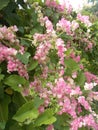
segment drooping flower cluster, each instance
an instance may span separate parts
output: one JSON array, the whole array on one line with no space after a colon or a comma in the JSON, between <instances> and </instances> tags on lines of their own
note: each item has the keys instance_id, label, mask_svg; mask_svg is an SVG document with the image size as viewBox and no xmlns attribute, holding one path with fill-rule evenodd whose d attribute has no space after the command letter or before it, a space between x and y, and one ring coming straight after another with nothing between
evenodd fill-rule
<instances>
[{"instance_id":1,"label":"drooping flower cluster","mask_svg":"<svg viewBox=\"0 0 98 130\"><path fill-rule=\"evenodd\" d=\"M50 51L51 44L48 42L44 43L41 43L37 48L36 55L35 53L34 59L38 60L40 62L38 63L43 63L45 61L48 54L49 49Z\"/></svg>"},{"instance_id":2,"label":"drooping flower cluster","mask_svg":"<svg viewBox=\"0 0 98 130\"><path fill-rule=\"evenodd\" d=\"M69 1L63 1L61 2L63 3L59 4L54 0L46 0L46 3L45 3L48 7L52 7L57 9L57 10L62 12L66 10L68 14L69 12L69 15L72 11L72 6Z\"/></svg>"},{"instance_id":3,"label":"drooping flower cluster","mask_svg":"<svg viewBox=\"0 0 98 130\"><path fill-rule=\"evenodd\" d=\"M60 20L59 21L57 24L57 30L61 30L67 33L67 34L71 34L71 25L70 21L66 20L63 18Z\"/></svg>"},{"instance_id":4,"label":"drooping flower cluster","mask_svg":"<svg viewBox=\"0 0 98 130\"><path fill-rule=\"evenodd\" d=\"M91 26L91 22L89 20L89 16L84 16L86 15L82 16L79 12L79 14L77 14L77 19L79 20L87 26L89 26L87 27Z\"/></svg>"},{"instance_id":5,"label":"drooping flower cluster","mask_svg":"<svg viewBox=\"0 0 98 130\"><path fill-rule=\"evenodd\" d=\"M14 33L18 31L17 27L16 26L12 26L8 28L5 26L0 28L0 33L2 37L0 38L2 39L0 39L2 43L0 43L0 63L4 62L2 61L7 61L7 70L9 73L17 71L19 75L24 77L28 79L27 69L25 65L20 62L22 61L18 61L20 60L16 58L16 56L18 52L23 53L24 51L23 47L20 45L19 44L19 40L17 39L15 34ZM19 50L17 50L14 48L12 47L16 44L19 48Z\"/></svg>"},{"instance_id":6,"label":"drooping flower cluster","mask_svg":"<svg viewBox=\"0 0 98 130\"><path fill-rule=\"evenodd\" d=\"M16 35L13 33L18 31L18 28L16 26L12 26L8 28L5 26L4 26L0 28L0 40L6 40L12 43L17 43L19 41L16 39Z\"/></svg>"},{"instance_id":7,"label":"drooping flower cluster","mask_svg":"<svg viewBox=\"0 0 98 130\"><path fill-rule=\"evenodd\" d=\"M82 116L78 118L76 118L73 122L72 120L71 126L71 130L77 130L83 126L85 127L88 126L88 128L95 128L93 129L98 130L98 124L96 124L92 115L88 115L84 117Z\"/></svg>"}]
</instances>

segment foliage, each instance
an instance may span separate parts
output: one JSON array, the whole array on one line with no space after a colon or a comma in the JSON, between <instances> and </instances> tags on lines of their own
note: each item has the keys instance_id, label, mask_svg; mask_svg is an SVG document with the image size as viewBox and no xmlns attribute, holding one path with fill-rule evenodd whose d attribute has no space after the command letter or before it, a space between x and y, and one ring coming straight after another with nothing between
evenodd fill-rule
<instances>
[{"instance_id":1,"label":"foliage","mask_svg":"<svg viewBox=\"0 0 98 130\"><path fill-rule=\"evenodd\" d=\"M3 130L68 130L76 130L80 129L82 130L93 129L98 130L98 110L97 112L98 104L98 76L98 58L97 54L98 46L97 40L98 42L98 23L91 23L88 16L83 16L79 13L73 12L71 5L68 3L59 4L58 1L46 0L44 2L40 0L29 0L26 2L22 0L12 1L14 0L0 0L0 18L2 19L0 22L0 129Z\"/></svg>"}]
</instances>

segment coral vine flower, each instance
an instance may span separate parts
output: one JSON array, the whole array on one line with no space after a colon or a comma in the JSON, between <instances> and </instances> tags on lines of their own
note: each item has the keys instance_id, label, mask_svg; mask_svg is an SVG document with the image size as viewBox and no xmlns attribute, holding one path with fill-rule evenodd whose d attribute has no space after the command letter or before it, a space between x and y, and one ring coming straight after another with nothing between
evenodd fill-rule
<instances>
[{"instance_id":1,"label":"coral vine flower","mask_svg":"<svg viewBox=\"0 0 98 130\"><path fill-rule=\"evenodd\" d=\"M90 25L91 27L91 22L89 20L89 16L87 16L83 15L83 17L80 13L78 14L77 15L77 19L84 23L85 25L89 27Z\"/></svg>"},{"instance_id":2,"label":"coral vine flower","mask_svg":"<svg viewBox=\"0 0 98 130\"><path fill-rule=\"evenodd\" d=\"M64 18L63 18L60 20L59 21L57 24L57 30L61 30L65 32L69 35L71 34L71 22L67 20Z\"/></svg>"}]
</instances>

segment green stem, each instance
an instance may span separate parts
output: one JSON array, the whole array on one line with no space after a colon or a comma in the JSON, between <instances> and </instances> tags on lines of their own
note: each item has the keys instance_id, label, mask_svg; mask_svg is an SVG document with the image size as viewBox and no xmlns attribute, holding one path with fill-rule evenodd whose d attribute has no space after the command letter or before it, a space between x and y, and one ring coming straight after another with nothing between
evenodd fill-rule
<instances>
[{"instance_id":1,"label":"green stem","mask_svg":"<svg viewBox=\"0 0 98 130\"><path fill-rule=\"evenodd\" d=\"M4 121L3 112L2 111L2 107L0 103L0 117L1 121Z\"/></svg>"},{"instance_id":2,"label":"green stem","mask_svg":"<svg viewBox=\"0 0 98 130\"><path fill-rule=\"evenodd\" d=\"M27 38L19 37L18 38L30 41L32 42L33 40Z\"/></svg>"}]
</instances>

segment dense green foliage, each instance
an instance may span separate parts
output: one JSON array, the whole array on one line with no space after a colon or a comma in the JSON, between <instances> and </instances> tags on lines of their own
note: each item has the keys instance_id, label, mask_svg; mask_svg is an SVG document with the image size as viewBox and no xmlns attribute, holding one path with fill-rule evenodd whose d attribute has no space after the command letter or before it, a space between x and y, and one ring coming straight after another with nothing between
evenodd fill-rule
<instances>
[{"instance_id":1,"label":"dense green foliage","mask_svg":"<svg viewBox=\"0 0 98 130\"><path fill-rule=\"evenodd\" d=\"M89 110L88 99L92 93L98 91L98 81L97 77L98 73L98 22L91 24L93 25L88 26L89 20L82 22L77 18L77 13L72 11L70 13L65 10L60 12L55 8L46 6L46 4L40 0L28 0L26 3L22 0L17 0L16 2L13 0L0 0L0 25L3 30L4 37L1 37L1 31L0 34L0 49L4 48L9 54L5 56L6 52L2 53L0 51L0 116L0 130L53 130L53 126L55 130L69 130L73 123L71 122L81 116L85 118L94 112L98 115L98 100L95 95L92 99L91 103L92 111ZM85 83L89 84L88 79L85 75L86 71L90 73L92 78L90 84L96 82L97 84L93 89L89 90L84 90ZM59 25L57 25L62 18L67 19L63 21L71 25L71 33L66 30L60 30ZM56 87L59 87L59 83L60 81L64 83L68 88L66 88L65 97L67 98L62 101L64 95L59 95L58 92L63 93L63 86L64 85L60 84L61 89L57 90L57 96L56 93ZM46 53L46 57L40 57L36 60L38 49L42 48L40 46L41 44L43 48L43 42L46 47L41 53ZM98 119L95 117L96 124L91 126L85 125L81 126L80 130L94 129L97 123L98 123ZM65 108L69 100L69 104L72 108L70 109L66 108L68 110L63 112L62 108L59 104L65 103ZM70 113L71 109L75 106L74 102L77 104L75 109L77 116L73 118L74 114L72 116ZM87 104L88 109L86 109L85 105L79 102L79 97L85 97L85 101ZM64 44L62 46L67 48L60 48L60 51L62 51L62 56L58 52L59 48L56 42ZM14 65L18 64L15 70L8 65L11 60ZM53 33L51 28L48 33L47 30L48 27L52 23L53 25ZM8 39L6 38L9 32L13 35L8 35L14 38L12 39ZM43 37L37 39L35 34L41 35ZM81 107L82 112L78 113L78 107ZM47 42L51 43L51 46L46 45ZM49 21L47 26L45 22ZM7 34L5 30L8 30ZM62 63L62 57L64 63ZM11 68L14 71L10 71ZM67 89L71 89L69 92ZM50 125L51 129L48 128ZM14 39L15 41L10 41ZM40 106L42 108L40 111ZM75 25L72 24L75 22ZM16 28L17 25L18 31ZM75 90L79 88L79 90ZM76 92L76 94L73 93Z\"/></svg>"}]
</instances>

